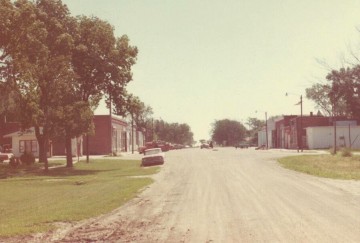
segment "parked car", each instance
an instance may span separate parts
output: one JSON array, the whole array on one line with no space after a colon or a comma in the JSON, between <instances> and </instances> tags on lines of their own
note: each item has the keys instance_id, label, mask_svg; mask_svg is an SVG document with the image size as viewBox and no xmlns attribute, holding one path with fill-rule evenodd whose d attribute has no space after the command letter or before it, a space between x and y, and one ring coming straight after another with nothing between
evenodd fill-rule
<instances>
[{"instance_id":1,"label":"parked car","mask_svg":"<svg viewBox=\"0 0 360 243\"><path fill-rule=\"evenodd\" d=\"M174 149L183 149L185 146L181 144L175 144L173 145Z\"/></svg>"},{"instance_id":2,"label":"parked car","mask_svg":"<svg viewBox=\"0 0 360 243\"><path fill-rule=\"evenodd\" d=\"M173 148L172 147L171 144L168 143L163 141L154 141L152 142L148 142L144 144L146 145L138 148L138 151L141 155L146 149L157 148L161 148L162 152L164 152L168 151Z\"/></svg>"},{"instance_id":3,"label":"parked car","mask_svg":"<svg viewBox=\"0 0 360 243\"><path fill-rule=\"evenodd\" d=\"M141 167L142 166L148 166L155 165L164 164L165 158L165 154L166 153L162 152L161 148L153 148L151 149L146 149L144 152L144 156L142 159Z\"/></svg>"},{"instance_id":4,"label":"parked car","mask_svg":"<svg viewBox=\"0 0 360 243\"><path fill-rule=\"evenodd\" d=\"M249 148L250 145L247 143L238 143L240 144L236 144L235 146L236 150L238 148Z\"/></svg>"},{"instance_id":5,"label":"parked car","mask_svg":"<svg viewBox=\"0 0 360 243\"><path fill-rule=\"evenodd\" d=\"M202 143L200 146L201 149L205 148L209 148L209 144L207 143Z\"/></svg>"},{"instance_id":6,"label":"parked car","mask_svg":"<svg viewBox=\"0 0 360 243\"><path fill-rule=\"evenodd\" d=\"M0 160L1 164L3 162L10 162L10 158L14 157L15 156L11 153L1 153L0 151Z\"/></svg>"}]
</instances>

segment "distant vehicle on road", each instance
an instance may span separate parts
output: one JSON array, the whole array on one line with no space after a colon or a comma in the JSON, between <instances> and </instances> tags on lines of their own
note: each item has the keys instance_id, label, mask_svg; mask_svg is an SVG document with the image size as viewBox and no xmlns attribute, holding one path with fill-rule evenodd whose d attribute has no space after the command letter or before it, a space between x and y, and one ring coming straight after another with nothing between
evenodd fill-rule
<instances>
[{"instance_id":1,"label":"distant vehicle on road","mask_svg":"<svg viewBox=\"0 0 360 243\"><path fill-rule=\"evenodd\" d=\"M173 147L173 149L183 149L185 146L181 144L174 144Z\"/></svg>"},{"instance_id":2,"label":"distant vehicle on road","mask_svg":"<svg viewBox=\"0 0 360 243\"><path fill-rule=\"evenodd\" d=\"M236 144L235 146L236 150L238 148L248 148L251 146L247 143L239 143L241 144Z\"/></svg>"},{"instance_id":3,"label":"distant vehicle on road","mask_svg":"<svg viewBox=\"0 0 360 243\"><path fill-rule=\"evenodd\" d=\"M207 143L202 143L200 146L201 149L205 148L209 148L209 144Z\"/></svg>"},{"instance_id":4,"label":"distant vehicle on road","mask_svg":"<svg viewBox=\"0 0 360 243\"><path fill-rule=\"evenodd\" d=\"M144 156L142 159L142 161L141 166L145 166L158 165L164 164L165 159L165 155L160 148L153 148L151 149L146 149L144 152Z\"/></svg>"}]
</instances>

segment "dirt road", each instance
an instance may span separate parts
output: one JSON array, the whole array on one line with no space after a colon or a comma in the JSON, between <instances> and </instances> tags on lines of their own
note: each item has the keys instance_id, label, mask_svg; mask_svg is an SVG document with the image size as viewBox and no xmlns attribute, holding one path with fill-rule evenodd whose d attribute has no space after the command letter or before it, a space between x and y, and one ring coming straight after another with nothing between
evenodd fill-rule
<instances>
[{"instance_id":1,"label":"dirt road","mask_svg":"<svg viewBox=\"0 0 360 243\"><path fill-rule=\"evenodd\" d=\"M139 196L122 207L109 214L74 225L64 225L57 231L51 234L40 235L32 240L36 242L54 241L65 242L87 242L91 241L112 242L305 242L360 242L360 182L324 179L302 174L282 168L275 162L275 158L287 155L286 152L274 151L257 151L249 149L221 148L217 151L205 149L191 149L168 152L162 171L155 176L156 182L144 190Z\"/></svg>"}]
</instances>

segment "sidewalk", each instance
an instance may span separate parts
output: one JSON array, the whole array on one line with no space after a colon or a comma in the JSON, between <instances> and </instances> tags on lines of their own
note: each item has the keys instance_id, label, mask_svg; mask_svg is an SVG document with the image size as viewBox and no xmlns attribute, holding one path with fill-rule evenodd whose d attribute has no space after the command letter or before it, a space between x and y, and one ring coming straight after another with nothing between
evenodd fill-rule
<instances>
[{"instance_id":1,"label":"sidewalk","mask_svg":"<svg viewBox=\"0 0 360 243\"><path fill-rule=\"evenodd\" d=\"M135 150L133 155L132 152L124 152L118 155L119 156L100 155L90 155L89 158L92 159L120 159L124 160L128 159L133 160L139 160L141 159L143 155L138 153L137 150L136 152ZM65 155L63 156L53 156L47 159L52 161L57 160L66 160L66 156ZM77 157L73 157L73 161L76 162L78 161L78 157L80 161L81 160L86 160L86 155L82 155L84 156Z\"/></svg>"},{"instance_id":2,"label":"sidewalk","mask_svg":"<svg viewBox=\"0 0 360 243\"><path fill-rule=\"evenodd\" d=\"M281 149L271 148L269 149L268 150L268 151L272 151L287 152L291 153L308 154L310 153L315 154L329 154L329 152L322 150L312 150L304 149L303 151L299 150L299 151L296 149Z\"/></svg>"}]
</instances>

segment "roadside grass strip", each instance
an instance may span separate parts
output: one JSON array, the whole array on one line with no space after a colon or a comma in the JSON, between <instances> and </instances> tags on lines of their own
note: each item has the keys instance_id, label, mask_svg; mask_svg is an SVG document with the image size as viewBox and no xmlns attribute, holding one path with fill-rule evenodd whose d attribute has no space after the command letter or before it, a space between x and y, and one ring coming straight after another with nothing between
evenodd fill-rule
<instances>
[{"instance_id":1,"label":"roadside grass strip","mask_svg":"<svg viewBox=\"0 0 360 243\"><path fill-rule=\"evenodd\" d=\"M73 168L67 168L63 167L50 170L46 175L43 170L35 169L18 168L18 173L14 170L9 173L9 168L5 168L5 164L0 166L0 179L0 204L0 237L5 237L17 235L25 235L31 233L47 231L53 228L54 222L66 222L77 221L106 213L122 205L133 197L153 181L148 175L158 172L159 167L146 168L146 169L140 167L140 161L128 160L93 160L89 163L81 162L75 164ZM3 175L8 172L7 176Z\"/></svg>"},{"instance_id":2,"label":"roadside grass strip","mask_svg":"<svg viewBox=\"0 0 360 243\"><path fill-rule=\"evenodd\" d=\"M316 176L335 179L360 180L360 156L344 157L339 154L337 155L306 155L285 157L278 160L281 165L286 168L305 173Z\"/></svg>"}]
</instances>

